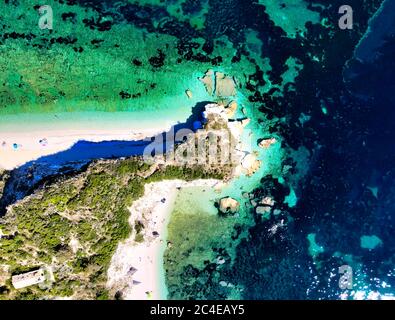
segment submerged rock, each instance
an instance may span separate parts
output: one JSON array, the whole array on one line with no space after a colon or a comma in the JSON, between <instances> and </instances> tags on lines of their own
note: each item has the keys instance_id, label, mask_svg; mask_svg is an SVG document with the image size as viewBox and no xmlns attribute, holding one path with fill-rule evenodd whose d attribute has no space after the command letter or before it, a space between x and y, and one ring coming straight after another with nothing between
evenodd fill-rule
<instances>
[{"instance_id":1,"label":"submerged rock","mask_svg":"<svg viewBox=\"0 0 395 320\"><path fill-rule=\"evenodd\" d=\"M229 103L225 110L226 114L228 118L233 118L235 115L238 108L238 105L236 101L233 101Z\"/></svg>"},{"instance_id":2,"label":"submerged rock","mask_svg":"<svg viewBox=\"0 0 395 320\"><path fill-rule=\"evenodd\" d=\"M227 287L228 285L229 284L225 281L221 281L220 280L219 285L223 287Z\"/></svg>"},{"instance_id":3,"label":"submerged rock","mask_svg":"<svg viewBox=\"0 0 395 320\"><path fill-rule=\"evenodd\" d=\"M258 206L256 209L256 213L259 214L263 214L270 213L271 211L271 207L267 206Z\"/></svg>"},{"instance_id":4,"label":"submerged rock","mask_svg":"<svg viewBox=\"0 0 395 320\"><path fill-rule=\"evenodd\" d=\"M256 214L261 216L263 220L270 220L272 211L272 207L268 206L259 206L255 208L255 210Z\"/></svg>"},{"instance_id":5,"label":"submerged rock","mask_svg":"<svg viewBox=\"0 0 395 320\"><path fill-rule=\"evenodd\" d=\"M222 97L228 97L235 96L237 92L236 91L236 83L233 77L230 77L220 72L216 72L215 75L216 83L215 92L217 96Z\"/></svg>"},{"instance_id":6,"label":"submerged rock","mask_svg":"<svg viewBox=\"0 0 395 320\"><path fill-rule=\"evenodd\" d=\"M221 265L225 263L226 261L223 257L219 257L216 259L216 263L219 265Z\"/></svg>"},{"instance_id":7,"label":"submerged rock","mask_svg":"<svg viewBox=\"0 0 395 320\"><path fill-rule=\"evenodd\" d=\"M360 244L361 248L371 250L375 249L378 246L382 245L382 243L383 243L381 239L375 235L370 235L372 236L367 235L363 235L360 239Z\"/></svg>"},{"instance_id":8,"label":"submerged rock","mask_svg":"<svg viewBox=\"0 0 395 320\"><path fill-rule=\"evenodd\" d=\"M205 86L206 90L210 95L214 95L221 98L231 97L236 96L237 92L236 87L236 82L234 78L227 75L221 72L215 72L210 69L205 74L202 78L198 78Z\"/></svg>"},{"instance_id":9,"label":"submerged rock","mask_svg":"<svg viewBox=\"0 0 395 320\"><path fill-rule=\"evenodd\" d=\"M213 75L214 77L214 71L212 70L208 70L202 78L199 78L199 79L204 85L209 95L213 95L214 91L214 80Z\"/></svg>"}]
</instances>

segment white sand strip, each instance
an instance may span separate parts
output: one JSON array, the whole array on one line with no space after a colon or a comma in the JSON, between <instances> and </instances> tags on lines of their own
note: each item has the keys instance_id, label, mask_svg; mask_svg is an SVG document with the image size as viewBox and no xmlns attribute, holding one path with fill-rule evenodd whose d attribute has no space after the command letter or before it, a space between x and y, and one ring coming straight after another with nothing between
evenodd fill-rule
<instances>
[{"instance_id":1,"label":"white sand strip","mask_svg":"<svg viewBox=\"0 0 395 320\"><path fill-rule=\"evenodd\" d=\"M130 129L123 129L119 130L112 128L83 130L73 129L68 130L64 129L60 130L33 131L27 132L2 132L0 129L0 169L11 170L28 162L39 158L45 156L57 153L66 150L70 148L79 141L99 142L115 140L120 141L128 141L141 140L145 138L154 136L162 132L169 130L171 126L163 126L146 129L140 129L136 130Z\"/></svg>"},{"instance_id":2,"label":"white sand strip","mask_svg":"<svg viewBox=\"0 0 395 320\"><path fill-rule=\"evenodd\" d=\"M125 241L119 244L108 271L108 279L107 286L112 294L118 291L122 293L122 298L128 300L138 300L157 299L162 300L167 298L167 291L165 283L165 275L163 263L163 255L167 245L167 228L176 198L178 192L177 188L190 187L202 187L213 188L221 182L217 180L198 180L191 182L187 182L179 180L171 180L148 184L145 187L145 192L143 197L134 202L130 209L131 215L129 222L133 229L137 220L144 224L144 228L142 232L144 236L144 242L140 243L135 242L135 232L133 231L130 237Z\"/></svg>"}]
</instances>

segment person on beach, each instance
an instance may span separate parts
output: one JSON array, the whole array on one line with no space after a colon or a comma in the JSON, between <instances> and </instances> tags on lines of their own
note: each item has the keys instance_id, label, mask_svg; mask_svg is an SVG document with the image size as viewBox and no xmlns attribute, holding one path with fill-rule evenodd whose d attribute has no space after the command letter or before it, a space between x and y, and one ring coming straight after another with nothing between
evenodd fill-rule
<instances>
[{"instance_id":1,"label":"person on beach","mask_svg":"<svg viewBox=\"0 0 395 320\"><path fill-rule=\"evenodd\" d=\"M48 141L45 137L44 139L39 140L40 145L44 147L48 145Z\"/></svg>"}]
</instances>

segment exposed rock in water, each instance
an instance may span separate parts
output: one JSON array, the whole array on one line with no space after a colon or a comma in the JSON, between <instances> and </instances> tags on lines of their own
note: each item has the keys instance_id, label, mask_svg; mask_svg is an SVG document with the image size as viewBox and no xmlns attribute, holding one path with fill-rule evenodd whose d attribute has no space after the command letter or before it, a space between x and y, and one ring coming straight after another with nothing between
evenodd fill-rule
<instances>
[{"instance_id":1,"label":"exposed rock in water","mask_svg":"<svg viewBox=\"0 0 395 320\"><path fill-rule=\"evenodd\" d=\"M194 96L193 95L192 91L188 89L188 90L185 91L186 94L189 99L190 99Z\"/></svg>"},{"instance_id":2,"label":"exposed rock in water","mask_svg":"<svg viewBox=\"0 0 395 320\"><path fill-rule=\"evenodd\" d=\"M256 155L252 153L247 155L243 158L243 159L241 164L243 169L247 176L251 176L252 175L257 171L258 171L261 165L261 161L257 159Z\"/></svg>"},{"instance_id":3,"label":"exposed rock in water","mask_svg":"<svg viewBox=\"0 0 395 320\"><path fill-rule=\"evenodd\" d=\"M267 206L259 206L256 208L256 212L257 214L261 214L270 213L271 211L271 207Z\"/></svg>"},{"instance_id":4,"label":"exposed rock in water","mask_svg":"<svg viewBox=\"0 0 395 320\"><path fill-rule=\"evenodd\" d=\"M270 138L268 139L263 139L263 140L259 142L259 146L264 149L268 149L271 145L275 144L278 141L274 138Z\"/></svg>"},{"instance_id":5,"label":"exposed rock in water","mask_svg":"<svg viewBox=\"0 0 395 320\"><path fill-rule=\"evenodd\" d=\"M261 202L262 205L269 206L271 207L275 205L275 201L272 197L266 196L268 197L264 197Z\"/></svg>"},{"instance_id":6,"label":"exposed rock in water","mask_svg":"<svg viewBox=\"0 0 395 320\"><path fill-rule=\"evenodd\" d=\"M228 118L233 118L235 115L238 108L238 105L236 101L231 101L228 105L226 109L225 108L226 115L227 113Z\"/></svg>"},{"instance_id":7,"label":"exposed rock in water","mask_svg":"<svg viewBox=\"0 0 395 320\"><path fill-rule=\"evenodd\" d=\"M223 213L235 213L239 211L240 205L238 201L230 197L226 197L226 198L221 199L219 203L219 210Z\"/></svg>"}]
</instances>

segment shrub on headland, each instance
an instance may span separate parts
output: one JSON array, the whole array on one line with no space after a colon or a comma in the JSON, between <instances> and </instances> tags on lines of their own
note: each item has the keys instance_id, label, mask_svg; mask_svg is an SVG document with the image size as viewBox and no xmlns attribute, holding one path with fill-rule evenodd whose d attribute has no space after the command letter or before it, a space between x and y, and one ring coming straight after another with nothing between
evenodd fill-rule
<instances>
[{"instance_id":1,"label":"shrub on headland","mask_svg":"<svg viewBox=\"0 0 395 320\"><path fill-rule=\"evenodd\" d=\"M0 240L0 299L49 299L59 297L71 297L83 299L108 299L108 294L105 287L107 279L107 270L118 243L129 236L131 229L128 220L130 213L128 209L132 202L144 194L144 184L169 179L177 179L190 180L204 178L221 178L225 175L219 169L207 171L204 167L196 167L192 168L171 166L161 168L145 179L140 173L147 171L148 165L136 158L122 160L100 161L91 164L86 171L70 178L61 180L37 192L8 208L7 214L0 220L0 227L3 235ZM47 287L33 286L23 289L15 290L10 281L11 275L25 272L43 266L50 267L54 277ZM145 240L137 237L138 242Z\"/></svg>"}]
</instances>

